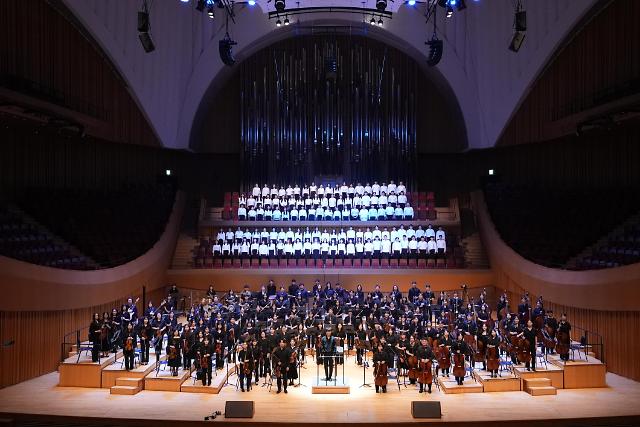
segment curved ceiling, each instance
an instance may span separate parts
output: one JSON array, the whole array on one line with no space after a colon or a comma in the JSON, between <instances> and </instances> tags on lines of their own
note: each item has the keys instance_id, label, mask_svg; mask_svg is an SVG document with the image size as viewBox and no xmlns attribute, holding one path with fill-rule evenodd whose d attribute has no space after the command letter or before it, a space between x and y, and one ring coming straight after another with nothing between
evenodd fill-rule
<instances>
[{"instance_id":1,"label":"curved ceiling","mask_svg":"<svg viewBox=\"0 0 640 427\"><path fill-rule=\"evenodd\" d=\"M226 70L218 55L218 40L225 34L222 19L211 20L204 14L196 11L192 4L174 0L154 1L151 13L151 31L156 47L154 52L145 55L137 37L136 14L141 2L109 0L62 0L98 42L120 72L165 147L188 149L191 129L201 101L217 76ZM538 74L574 26L599 0L540 0L525 2L528 28L526 39L519 53L515 54L506 49L512 35L513 5L512 0L468 1L466 10L447 20L439 14L438 22L440 37L446 42L443 57L437 68L456 96L465 121L469 148L492 147ZM274 41L297 35L296 25L277 28L260 7L245 7L237 12L236 23L230 29L231 36L237 41L235 56L240 60ZM403 5L383 27L369 30L378 38L387 38L420 61L424 61L426 51L424 43L432 30L425 25L422 12ZM314 15L315 22L348 22L355 27L363 26L361 15ZM351 5L351 0L339 0L339 4ZM301 25L307 24L303 15Z\"/></svg>"}]
</instances>

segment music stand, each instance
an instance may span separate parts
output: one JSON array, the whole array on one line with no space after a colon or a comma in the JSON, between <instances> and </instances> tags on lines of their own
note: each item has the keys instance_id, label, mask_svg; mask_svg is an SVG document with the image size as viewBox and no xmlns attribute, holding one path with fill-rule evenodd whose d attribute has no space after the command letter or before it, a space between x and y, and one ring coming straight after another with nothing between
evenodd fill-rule
<instances>
[{"instance_id":1,"label":"music stand","mask_svg":"<svg viewBox=\"0 0 640 427\"><path fill-rule=\"evenodd\" d=\"M367 383L366 382L366 370L368 366L368 362L367 358L368 358L367 352L372 348L369 347L371 347L368 341L364 341L366 342L360 342L360 345L364 351L364 359L362 364L363 368L363 384L359 386L359 388L366 387L371 387L371 385Z\"/></svg>"}]
</instances>

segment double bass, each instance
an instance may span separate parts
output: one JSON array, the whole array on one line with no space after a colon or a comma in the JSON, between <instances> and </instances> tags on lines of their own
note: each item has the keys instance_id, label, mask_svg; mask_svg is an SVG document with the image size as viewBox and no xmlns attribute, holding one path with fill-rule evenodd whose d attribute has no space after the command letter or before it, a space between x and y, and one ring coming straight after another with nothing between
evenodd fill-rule
<instances>
[{"instance_id":1,"label":"double bass","mask_svg":"<svg viewBox=\"0 0 640 427\"><path fill-rule=\"evenodd\" d=\"M499 362L498 348L494 346L490 347L488 346L486 350L486 362L487 370L492 371L496 371L499 369L499 365L500 361Z\"/></svg>"},{"instance_id":2,"label":"double bass","mask_svg":"<svg viewBox=\"0 0 640 427\"><path fill-rule=\"evenodd\" d=\"M414 380L417 379L419 374L418 369L418 358L413 354L405 351L406 353L408 357L407 356L408 375L410 380Z\"/></svg>"},{"instance_id":3,"label":"double bass","mask_svg":"<svg viewBox=\"0 0 640 427\"><path fill-rule=\"evenodd\" d=\"M444 371L450 368L451 364L450 349L446 346L439 346L436 350L436 357L438 364L438 369Z\"/></svg>"},{"instance_id":4,"label":"double bass","mask_svg":"<svg viewBox=\"0 0 640 427\"><path fill-rule=\"evenodd\" d=\"M556 334L556 338L557 342L555 349L560 356L568 356L570 349L570 336L568 332L559 329Z\"/></svg>"}]
</instances>

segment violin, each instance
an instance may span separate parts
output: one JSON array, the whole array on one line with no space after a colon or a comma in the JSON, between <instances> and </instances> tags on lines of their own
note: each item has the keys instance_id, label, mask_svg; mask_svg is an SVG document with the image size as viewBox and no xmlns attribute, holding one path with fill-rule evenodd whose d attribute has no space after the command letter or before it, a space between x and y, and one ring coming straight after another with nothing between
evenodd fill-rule
<instances>
[{"instance_id":1,"label":"violin","mask_svg":"<svg viewBox=\"0 0 640 427\"><path fill-rule=\"evenodd\" d=\"M125 343L124 350L129 352L133 350L133 339L130 335L128 338L127 336Z\"/></svg>"}]
</instances>

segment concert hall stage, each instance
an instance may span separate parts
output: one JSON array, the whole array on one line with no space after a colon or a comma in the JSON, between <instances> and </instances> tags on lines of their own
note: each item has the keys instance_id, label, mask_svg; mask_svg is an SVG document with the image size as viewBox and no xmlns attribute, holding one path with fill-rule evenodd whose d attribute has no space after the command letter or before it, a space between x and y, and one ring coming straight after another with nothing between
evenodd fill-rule
<instances>
[{"instance_id":1,"label":"concert hall stage","mask_svg":"<svg viewBox=\"0 0 640 427\"><path fill-rule=\"evenodd\" d=\"M501 425L515 425L513 421L522 420L517 425L616 426L640 424L640 383L610 373L606 375L607 387L583 389L558 389L556 395L544 396L533 396L524 391L488 392L467 392L448 394L434 385L432 394L420 394L414 386L389 381L387 394L376 394L373 387L360 387L363 381L363 370L355 365L353 356L348 358L345 367L345 375L351 387L348 394L312 394L312 386L316 378L316 364L308 357L307 369L302 370L301 387L288 387L288 394L276 394L275 381L270 393L262 381L248 393L241 393L235 386L237 377L231 373L228 386L221 386L219 394L154 391L144 390L134 395L113 395L103 388L58 387L59 374L55 372L0 390L0 419L15 419L17 425L36 420L45 426L52 422L68 425L138 425L159 426L158 422L181 420L189 425L204 423L203 418L218 410L224 413L225 401L255 401L255 415L253 419L225 419L223 414L214 422L251 422L264 425L274 423L294 425L310 424L325 425L411 423L422 421L411 417L411 401L441 401L442 418L438 420L452 426ZM366 381L373 385L373 369L367 368L365 376ZM467 378L465 385L481 384ZM186 384L193 384L192 379L187 379ZM224 370L217 375L226 375Z\"/></svg>"}]
</instances>

